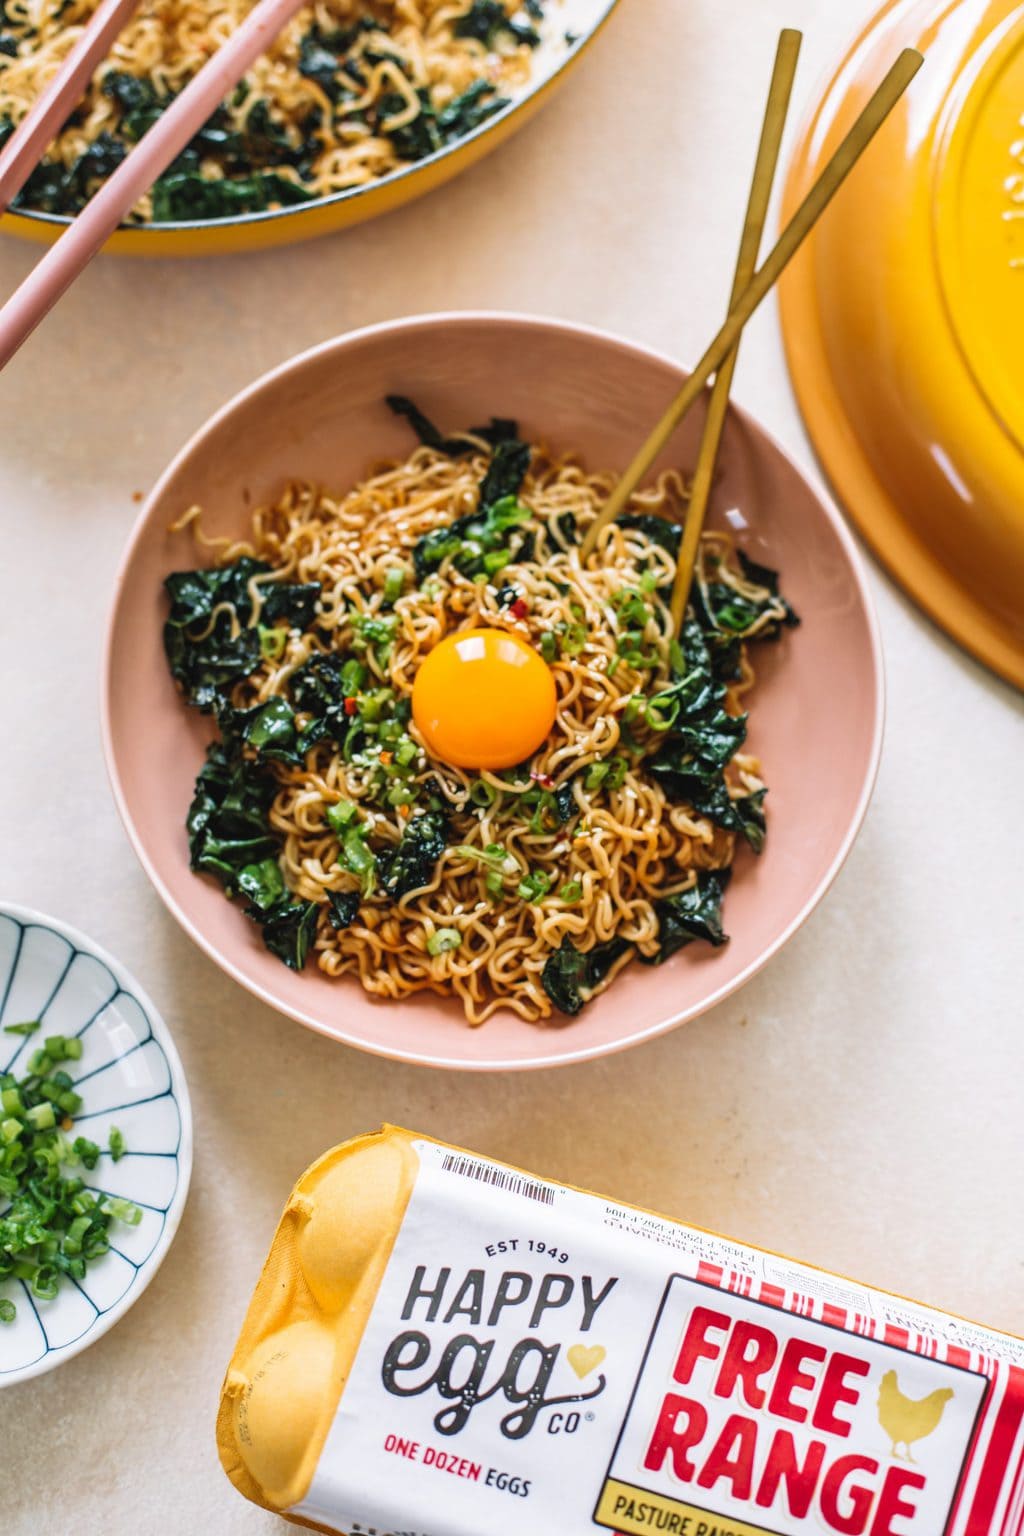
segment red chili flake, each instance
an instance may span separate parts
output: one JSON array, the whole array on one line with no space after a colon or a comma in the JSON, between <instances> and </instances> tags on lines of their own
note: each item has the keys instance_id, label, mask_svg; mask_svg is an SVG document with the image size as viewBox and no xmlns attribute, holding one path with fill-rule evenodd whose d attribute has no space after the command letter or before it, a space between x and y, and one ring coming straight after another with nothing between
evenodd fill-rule
<instances>
[{"instance_id":1,"label":"red chili flake","mask_svg":"<svg viewBox=\"0 0 1024 1536\"><path fill-rule=\"evenodd\" d=\"M554 782L550 775L536 771L532 771L530 775L531 780L538 784L543 788L548 789L552 787Z\"/></svg>"},{"instance_id":2,"label":"red chili flake","mask_svg":"<svg viewBox=\"0 0 1024 1536\"><path fill-rule=\"evenodd\" d=\"M518 597L510 606L510 612L516 619L521 620L525 619L529 613L528 605L523 597Z\"/></svg>"},{"instance_id":3,"label":"red chili flake","mask_svg":"<svg viewBox=\"0 0 1024 1536\"><path fill-rule=\"evenodd\" d=\"M346 697L344 701L344 710L346 715L351 716L355 715L358 711L358 703L355 697Z\"/></svg>"},{"instance_id":4,"label":"red chili flake","mask_svg":"<svg viewBox=\"0 0 1024 1536\"><path fill-rule=\"evenodd\" d=\"M379 754L381 763L385 765L390 765L393 760L393 753L390 751L383 751Z\"/></svg>"}]
</instances>

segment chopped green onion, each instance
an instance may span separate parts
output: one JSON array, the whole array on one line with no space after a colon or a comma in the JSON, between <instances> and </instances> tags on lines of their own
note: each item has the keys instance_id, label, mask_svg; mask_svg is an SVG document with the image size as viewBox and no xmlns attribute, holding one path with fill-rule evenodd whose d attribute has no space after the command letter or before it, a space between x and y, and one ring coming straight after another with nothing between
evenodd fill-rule
<instances>
[{"instance_id":1,"label":"chopped green onion","mask_svg":"<svg viewBox=\"0 0 1024 1536\"><path fill-rule=\"evenodd\" d=\"M141 1210L134 1204L86 1189L75 1165L90 1171L101 1156L99 1145L80 1135L72 1144L57 1124L61 1115L76 1115L84 1103L68 1073L55 1063L76 1059L77 1037L52 1035L44 1048L33 1053L34 1067L20 1080L10 1073L0 1073L0 1195L7 1205L0 1215L0 1281L22 1280L37 1299L48 1301L57 1296L63 1274L82 1280L88 1264L109 1250L108 1227L115 1217L134 1224L141 1220ZM0 1300L0 1322L11 1323L18 1313L13 1301ZM123 1136L114 1127L109 1134L112 1155L124 1151Z\"/></svg>"},{"instance_id":2,"label":"chopped green onion","mask_svg":"<svg viewBox=\"0 0 1024 1536\"><path fill-rule=\"evenodd\" d=\"M376 861L375 856L365 843L366 829L357 825L351 825L344 831L339 865L358 877L363 894L367 896L373 893L376 882Z\"/></svg>"},{"instance_id":3,"label":"chopped green onion","mask_svg":"<svg viewBox=\"0 0 1024 1536\"><path fill-rule=\"evenodd\" d=\"M632 724L640 713L644 705L644 697L640 694L633 694L627 699L623 715L624 722L627 724Z\"/></svg>"},{"instance_id":4,"label":"chopped green onion","mask_svg":"<svg viewBox=\"0 0 1024 1536\"><path fill-rule=\"evenodd\" d=\"M565 654L572 656L580 654L584 648L587 640L587 631L581 624L573 624L565 628L560 637L561 648Z\"/></svg>"},{"instance_id":5,"label":"chopped green onion","mask_svg":"<svg viewBox=\"0 0 1024 1536\"><path fill-rule=\"evenodd\" d=\"M405 583L406 573L402 567L394 566L389 568L386 574L383 592L383 601L389 605L393 605L401 595Z\"/></svg>"},{"instance_id":6,"label":"chopped green onion","mask_svg":"<svg viewBox=\"0 0 1024 1536\"><path fill-rule=\"evenodd\" d=\"M494 575L510 563L510 554L504 550L490 550L483 555L484 572L488 576Z\"/></svg>"},{"instance_id":7,"label":"chopped green onion","mask_svg":"<svg viewBox=\"0 0 1024 1536\"><path fill-rule=\"evenodd\" d=\"M542 657L549 665L555 661L557 654L556 636L552 630L545 630L541 635L539 644Z\"/></svg>"},{"instance_id":8,"label":"chopped green onion","mask_svg":"<svg viewBox=\"0 0 1024 1536\"><path fill-rule=\"evenodd\" d=\"M393 807L397 807L414 804L416 799L415 789L405 784L396 784L389 788L385 797L386 803Z\"/></svg>"},{"instance_id":9,"label":"chopped green onion","mask_svg":"<svg viewBox=\"0 0 1024 1536\"><path fill-rule=\"evenodd\" d=\"M428 937L426 943L427 950L430 955L435 956L449 952L459 947L461 943L461 935L458 930L450 928L442 928L437 930Z\"/></svg>"},{"instance_id":10,"label":"chopped green onion","mask_svg":"<svg viewBox=\"0 0 1024 1536\"><path fill-rule=\"evenodd\" d=\"M258 624L257 629L261 656L267 660L278 660L284 652L288 637L288 629L284 627L269 628Z\"/></svg>"},{"instance_id":11,"label":"chopped green onion","mask_svg":"<svg viewBox=\"0 0 1024 1536\"><path fill-rule=\"evenodd\" d=\"M325 807L325 817L332 830L340 836L345 830L358 816L358 806L350 800L343 799Z\"/></svg>"},{"instance_id":12,"label":"chopped green onion","mask_svg":"<svg viewBox=\"0 0 1024 1536\"><path fill-rule=\"evenodd\" d=\"M610 764L608 759L591 764L586 773L584 781L584 790L593 792L599 789L607 778L610 770Z\"/></svg>"},{"instance_id":13,"label":"chopped green onion","mask_svg":"<svg viewBox=\"0 0 1024 1536\"><path fill-rule=\"evenodd\" d=\"M99 1159L101 1150L97 1144L84 1137L77 1137L73 1144L72 1151L86 1169L90 1170L94 1169Z\"/></svg>"},{"instance_id":14,"label":"chopped green onion","mask_svg":"<svg viewBox=\"0 0 1024 1536\"><path fill-rule=\"evenodd\" d=\"M4 1033L12 1035L28 1037L36 1033L41 1027L40 1021L28 1021L12 1024L4 1027Z\"/></svg>"},{"instance_id":15,"label":"chopped green onion","mask_svg":"<svg viewBox=\"0 0 1024 1536\"><path fill-rule=\"evenodd\" d=\"M685 658L681 647L677 639L673 637L669 644L669 660L673 673L678 676L684 676L687 670Z\"/></svg>"},{"instance_id":16,"label":"chopped green onion","mask_svg":"<svg viewBox=\"0 0 1024 1536\"><path fill-rule=\"evenodd\" d=\"M581 900L583 893L583 886L581 881L573 880L563 884L559 891L559 899L567 904L575 904Z\"/></svg>"},{"instance_id":17,"label":"chopped green onion","mask_svg":"<svg viewBox=\"0 0 1024 1536\"><path fill-rule=\"evenodd\" d=\"M339 679L343 694L347 697L353 697L357 695L366 682L367 675L366 668L358 661L354 659L349 659L343 665L340 672Z\"/></svg>"},{"instance_id":18,"label":"chopped green onion","mask_svg":"<svg viewBox=\"0 0 1024 1536\"><path fill-rule=\"evenodd\" d=\"M515 864L502 846L497 844L489 844L483 849L468 845L459 845L453 851L461 857L473 859L499 871L504 870L506 863Z\"/></svg>"},{"instance_id":19,"label":"chopped green onion","mask_svg":"<svg viewBox=\"0 0 1024 1536\"><path fill-rule=\"evenodd\" d=\"M126 1147L125 1139L118 1127L112 1126L109 1133L108 1146L112 1160L115 1164L125 1155Z\"/></svg>"},{"instance_id":20,"label":"chopped green onion","mask_svg":"<svg viewBox=\"0 0 1024 1536\"><path fill-rule=\"evenodd\" d=\"M517 894L523 901L534 902L541 900L547 893L551 884L550 876L541 871L535 871L528 874L522 879L517 888Z\"/></svg>"},{"instance_id":21,"label":"chopped green onion","mask_svg":"<svg viewBox=\"0 0 1024 1536\"><path fill-rule=\"evenodd\" d=\"M680 701L677 695L668 690L655 695L647 702L644 711L644 718L650 729L660 732L668 731L676 724L680 711Z\"/></svg>"},{"instance_id":22,"label":"chopped green onion","mask_svg":"<svg viewBox=\"0 0 1024 1536\"><path fill-rule=\"evenodd\" d=\"M484 780L478 778L471 783L469 791L469 799L475 805L482 808L487 808L494 804L498 797L499 791Z\"/></svg>"},{"instance_id":23,"label":"chopped green onion","mask_svg":"<svg viewBox=\"0 0 1024 1536\"><path fill-rule=\"evenodd\" d=\"M106 1207L110 1214L123 1223L130 1226L137 1226L142 1221L142 1210L135 1204L127 1200L119 1198L107 1198Z\"/></svg>"},{"instance_id":24,"label":"chopped green onion","mask_svg":"<svg viewBox=\"0 0 1024 1536\"><path fill-rule=\"evenodd\" d=\"M504 892L504 880L500 871L495 869L489 869L485 878L485 885L488 892L491 896L501 896Z\"/></svg>"},{"instance_id":25,"label":"chopped green onion","mask_svg":"<svg viewBox=\"0 0 1024 1536\"><path fill-rule=\"evenodd\" d=\"M380 720L385 708L393 702L395 696L390 688L379 688L361 698L359 702L359 713L364 721L373 722Z\"/></svg>"},{"instance_id":26,"label":"chopped green onion","mask_svg":"<svg viewBox=\"0 0 1024 1536\"><path fill-rule=\"evenodd\" d=\"M409 767L418 755L419 749L415 741L410 736L405 736L398 744L395 749L395 761L401 767Z\"/></svg>"},{"instance_id":27,"label":"chopped green onion","mask_svg":"<svg viewBox=\"0 0 1024 1536\"><path fill-rule=\"evenodd\" d=\"M618 790L624 784L629 765L626 759L622 757L615 757L611 762L608 776L604 786L611 791Z\"/></svg>"}]
</instances>

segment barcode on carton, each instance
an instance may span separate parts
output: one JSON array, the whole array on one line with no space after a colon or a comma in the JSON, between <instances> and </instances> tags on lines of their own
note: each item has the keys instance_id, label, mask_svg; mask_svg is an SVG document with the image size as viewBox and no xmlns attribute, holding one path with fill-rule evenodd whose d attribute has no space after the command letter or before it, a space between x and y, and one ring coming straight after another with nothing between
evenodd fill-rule
<instances>
[{"instance_id":1,"label":"barcode on carton","mask_svg":"<svg viewBox=\"0 0 1024 1536\"><path fill-rule=\"evenodd\" d=\"M462 1156L448 1154L443 1159L441 1171L477 1180L510 1193L541 1202L547 1205L554 1205L556 1191L551 1187L529 1179L509 1170Z\"/></svg>"}]
</instances>

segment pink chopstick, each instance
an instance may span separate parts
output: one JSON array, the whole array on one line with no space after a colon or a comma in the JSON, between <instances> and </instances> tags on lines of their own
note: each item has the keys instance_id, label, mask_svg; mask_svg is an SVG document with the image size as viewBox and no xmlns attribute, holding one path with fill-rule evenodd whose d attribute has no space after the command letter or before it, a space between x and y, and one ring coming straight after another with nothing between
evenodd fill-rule
<instances>
[{"instance_id":1,"label":"pink chopstick","mask_svg":"<svg viewBox=\"0 0 1024 1536\"><path fill-rule=\"evenodd\" d=\"M81 98L96 68L109 51L110 46L138 4L138 0L103 0L59 69L20 123L0 154L0 216L5 212Z\"/></svg>"},{"instance_id":2,"label":"pink chopstick","mask_svg":"<svg viewBox=\"0 0 1024 1536\"><path fill-rule=\"evenodd\" d=\"M0 369L5 365L119 225L132 207L174 160L260 54L307 0L261 0L136 146L0 310Z\"/></svg>"}]
</instances>

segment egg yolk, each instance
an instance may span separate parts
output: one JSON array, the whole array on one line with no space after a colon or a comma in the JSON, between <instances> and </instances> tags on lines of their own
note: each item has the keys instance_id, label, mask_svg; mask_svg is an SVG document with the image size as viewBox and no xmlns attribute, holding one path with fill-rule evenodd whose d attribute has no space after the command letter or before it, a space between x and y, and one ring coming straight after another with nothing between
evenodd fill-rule
<instances>
[{"instance_id":1,"label":"egg yolk","mask_svg":"<svg viewBox=\"0 0 1024 1536\"><path fill-rule=\"evenodd\" d=\"M414 719L432 756L459 768L502 769L523 762L542 744L553 726L556 710L556 691L553 675L539 654L517 634L491 629L476 629L447 637L432 650L420 667L413 686L412 705Z\"/></svg>"}]
</instances>

